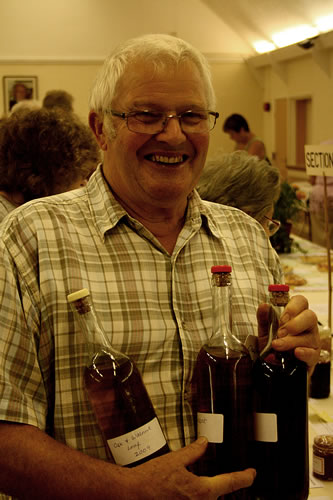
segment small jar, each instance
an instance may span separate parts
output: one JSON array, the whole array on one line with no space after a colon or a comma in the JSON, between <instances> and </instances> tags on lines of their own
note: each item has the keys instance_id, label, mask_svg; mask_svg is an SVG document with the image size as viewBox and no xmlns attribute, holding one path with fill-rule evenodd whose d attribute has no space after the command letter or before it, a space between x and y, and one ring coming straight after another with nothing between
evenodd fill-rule
<instances>
[{"instance_id":1,"label":"small jar","mask_svg":"<svg viewBox=\"0 0 333 500\"><path fill-rule=\"evenodd\" d=\"M333 435L319 435L314 438L313 449L313 475L318 478L322 480L333 480Z\"/></svg>"}]
</instances>

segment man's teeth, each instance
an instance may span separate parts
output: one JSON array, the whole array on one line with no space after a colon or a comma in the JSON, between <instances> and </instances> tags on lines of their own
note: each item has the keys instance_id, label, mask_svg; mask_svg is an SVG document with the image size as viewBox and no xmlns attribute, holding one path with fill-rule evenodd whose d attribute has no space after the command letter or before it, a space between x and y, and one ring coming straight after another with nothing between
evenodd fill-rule
<instances>
[{"instance_id":1,"label":"man's teeth","mask_svg":"<svg viewBox=\"0 0 333 500\"><path fill-rule=\"evenodd\" d=\"M174 163L181 163L183 160L183 155L168 157L170 156L157 155L153 154L150 158L152 162L169 163L167 164Z\"/></svg>"}]
</instances>

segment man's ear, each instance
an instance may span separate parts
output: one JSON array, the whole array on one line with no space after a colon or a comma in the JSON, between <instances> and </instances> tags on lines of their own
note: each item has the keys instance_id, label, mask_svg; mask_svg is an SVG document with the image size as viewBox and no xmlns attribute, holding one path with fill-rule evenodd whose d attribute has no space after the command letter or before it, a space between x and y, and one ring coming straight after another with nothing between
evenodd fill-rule
<instances>
[{"instance_id":1,"label":"man's ear","mask_svg":"<svg viewBox=\"0 0 333 500\"><path fill-rule=\"evenodd\" d=\"M107 151L107 141L106 136L104 131L103 122L100 115L94 111L90 111L89 116L89 125L93 132L100 147L103 151Z\"/></svg>"}]
</instances>

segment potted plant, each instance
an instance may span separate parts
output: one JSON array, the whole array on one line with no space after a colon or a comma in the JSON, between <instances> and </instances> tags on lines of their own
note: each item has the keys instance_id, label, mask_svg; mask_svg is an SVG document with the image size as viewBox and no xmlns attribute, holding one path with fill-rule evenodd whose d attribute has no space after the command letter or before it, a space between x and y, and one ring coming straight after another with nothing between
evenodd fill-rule
<instances>
[{"instance_id":1,"label":"potted plant","mask_svg":"<svg viewBox=\"0 0 333 500\"><path fill-rule=\"evenodd\" d=\"M271 237L271 243L278 253L290 253L291 251L293 240L290 236L293 221L296 220L300 210L304 209L304 205L301 199L302 197L302 193L298 191L297 186L293 186L286 181L282 181L280 189L280 195L275 205L273 217L281 222L281 226L277 233Z\"/></svg>"}]
</instances>

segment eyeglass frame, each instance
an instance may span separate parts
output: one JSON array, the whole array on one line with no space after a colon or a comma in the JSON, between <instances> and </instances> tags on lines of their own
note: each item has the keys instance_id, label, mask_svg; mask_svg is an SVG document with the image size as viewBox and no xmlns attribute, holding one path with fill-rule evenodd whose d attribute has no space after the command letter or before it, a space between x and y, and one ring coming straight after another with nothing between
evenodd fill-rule
<instances>
[{"instance_id":1,"label":"eyeglass frame","mask_svg":"<svg viewBox=\"0 0 333 500\"><path fill-rule=\"evenodd\" d=\"M281 226L281 222L279 220L268 218L270 217L264 216L264 218L270 222L270 223L274 225L273 230L268 227L267 225L269 233L269 237L273 236L279 230Z\"/></svg>"},{"instance_id":2,"label":"eyeglass frame","mask_svg":"<svg viewBox=\"0 0 333 500\"><path fill-rule=\"evenodd\" d=\"M119 112L111 109L109 110L105 110L105 112L122 119L126 121L126 125L128 129L132 132L149 135L155 135L160 133L164 131L168 123L171 118L178 118L180 127L183 133L188 134L205 133L203 132L187 132L183 130L182 123L182 116L190 112L195 112L195 110L190 109L178 114L168 114L167 112L147 110L142 110L132 111L127 113L123 112ZM163 119L162 128L152 133L148 132L144 132L133 130L128 126L128 118L137 114L138 113L158 113L162 115ZM209 110L200 110L209 113L207 114L214 117L214 122L211 128L206 131L209 132L215 128L216 122L219 117L219 113Z\"/></svg>"}]
</instances>

